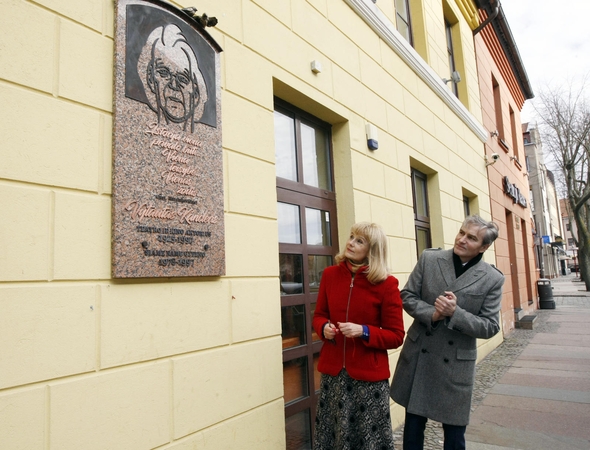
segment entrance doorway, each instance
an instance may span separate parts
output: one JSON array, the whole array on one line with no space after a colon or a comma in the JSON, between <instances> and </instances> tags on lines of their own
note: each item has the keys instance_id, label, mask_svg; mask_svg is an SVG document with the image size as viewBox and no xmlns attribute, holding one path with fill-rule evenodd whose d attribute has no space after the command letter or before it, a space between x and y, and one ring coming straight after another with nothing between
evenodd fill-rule
<instances>
[{"instance_id":1,"label":"entrance doorway","mask_svg":"<svg viewBox=\"0 0 590 450\"><path fill-rule=\"evenodd\" d=\"M322 341L312 328L311 323L323 270L333 264L333 258L338 251L336 215L336 207L332 171L331 130L329 125L277 99L274 113L277 184L281 310L282 327L284 400L287 450L301 450L311 448L317 401L320 387L320 375L317 368Z\"/></svg>"}]
</instances>

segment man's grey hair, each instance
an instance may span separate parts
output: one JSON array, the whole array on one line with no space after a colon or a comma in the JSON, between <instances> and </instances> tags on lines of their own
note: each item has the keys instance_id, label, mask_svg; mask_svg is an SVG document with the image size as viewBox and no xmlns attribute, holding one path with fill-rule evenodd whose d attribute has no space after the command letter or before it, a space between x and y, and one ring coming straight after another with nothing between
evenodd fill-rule
<instances>
[{"instance_id":1,"label":"man's grey hair","mask_svg":"<svg viewBox=\"0 0 590 450\"><path fill-rule=\"evenodd\" d=\"M499 231L498 225L492 221L487 221L481 218L479 215L475 214L476 215L471 215L466 218L461 226L475 225L484 230L483 245L489 245L493 243L496 239L498 237Z\"/></svg>"}]
</instances>

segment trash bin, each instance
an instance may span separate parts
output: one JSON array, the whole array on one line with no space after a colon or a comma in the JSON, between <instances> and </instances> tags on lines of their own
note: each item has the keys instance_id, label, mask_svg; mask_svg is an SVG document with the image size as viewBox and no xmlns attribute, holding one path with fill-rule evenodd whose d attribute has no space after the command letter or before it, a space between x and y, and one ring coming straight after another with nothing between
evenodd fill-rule
<instances>
[{"instance_id":1,"label":"trash bin","mask_svg":"<svg viewBox=\"0 0 590 450\"><path fill-rule=\"evenodd\" d=\"M537 281L537 285L539 298L539 309L555 309L555 302L553 299L553 295L551 283L549 279L542 278Z\"/></svg>"}]
</instances>

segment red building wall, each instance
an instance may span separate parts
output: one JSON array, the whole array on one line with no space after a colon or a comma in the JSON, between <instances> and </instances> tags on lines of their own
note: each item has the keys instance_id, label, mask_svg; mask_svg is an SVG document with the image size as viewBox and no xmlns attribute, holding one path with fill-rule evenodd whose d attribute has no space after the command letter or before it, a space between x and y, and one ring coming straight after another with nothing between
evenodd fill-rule
<instances>
[{"instance_id":1,"label":"red building wall","mask_svg":"<svg viewBox=\"0 0 590 450\"><path fill-rule=\"evenodd\" d=\"M536 310L536 281L538 277L533 250L532 217L529 202L529 189L524 148L522 137L520 113L525 99L501 46L491 26L487 26L475 37L475 41L482 106L483 125L491 133L484 147L488 163L493 161L492 154L499 154L499 159L488 167L488 172L492 218L500 226L500 235L495 245L497 267L503 272L506 278L502 306L502 317L504 334L510 333L518 324L518 319ZM505 176L512 187L512 194L521 194L517 198L526 201L526 207L520 204L505 190Z\"/></svg>"}]
</instances>

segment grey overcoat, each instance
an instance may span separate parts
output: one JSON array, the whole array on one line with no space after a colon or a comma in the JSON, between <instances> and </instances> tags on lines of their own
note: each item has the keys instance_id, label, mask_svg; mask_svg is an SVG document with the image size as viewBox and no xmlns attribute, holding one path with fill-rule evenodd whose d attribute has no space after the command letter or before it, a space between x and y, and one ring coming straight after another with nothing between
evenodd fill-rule
<instances>
[{"instance_id":1,"label":"grey overcoat","mask_svg":"<svg viewBox=\"0 0 590 450\"><path fill-rule=\"evenodd\" d=\"M476 355L476 338L488 339L499 331L499 315L504 277L500 271L481 260L456 279L452 255L454 250L431 250L424 251L401 293L404 310L415 319L409 330L398 361L391 386L391 398L410 412L447 424L463 426L468 425L475 371ZM435 311L434 300L445 291L451 291L457 296L457 306L453 316L433 325L431 319Z\"/></svg>"}]
</instances>

